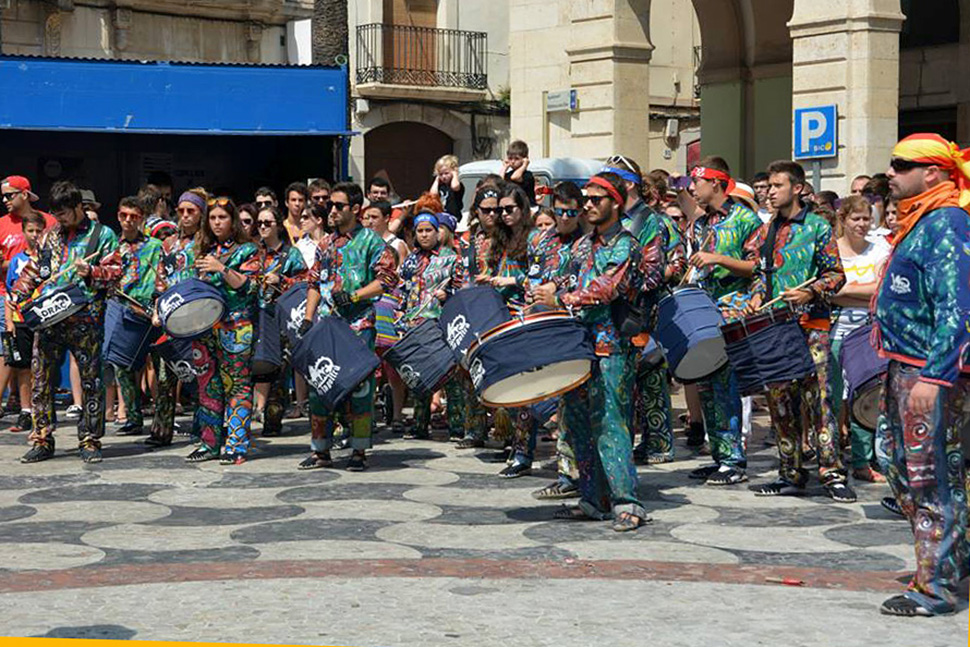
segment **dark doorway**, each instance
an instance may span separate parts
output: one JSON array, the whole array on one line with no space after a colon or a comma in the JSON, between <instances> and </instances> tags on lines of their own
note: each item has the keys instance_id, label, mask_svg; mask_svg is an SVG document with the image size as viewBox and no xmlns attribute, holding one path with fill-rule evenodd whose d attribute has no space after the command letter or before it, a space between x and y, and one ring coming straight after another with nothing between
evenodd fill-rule
<instances>
[{"instance_id":1,"label":"dark doorway","mask_svg":"<svg viewBox=\"0 0 970 647\"><path fill-rule=\"evenodd\" d=\"M958 116L956 106L939 108L903 110L899 114L899 137L903 138L916 133L936 133L950 141L957 141L957 122Z\"/></svg>"},{"instance_id":2,"label":"dark doorway","mask_svg":"<svg viewBox=\"0 0 970 647\"><path fill-rule=\"evenodd\" d=\"M433 165L441 156L453 153L454 142L448 135L437 129L417 122L397 122L376 127L365 135L365 171L368 179L378 174L387 176L397 195L404 199L413 199L429 189L433 181Z\"/></svg>"}]
</instances>

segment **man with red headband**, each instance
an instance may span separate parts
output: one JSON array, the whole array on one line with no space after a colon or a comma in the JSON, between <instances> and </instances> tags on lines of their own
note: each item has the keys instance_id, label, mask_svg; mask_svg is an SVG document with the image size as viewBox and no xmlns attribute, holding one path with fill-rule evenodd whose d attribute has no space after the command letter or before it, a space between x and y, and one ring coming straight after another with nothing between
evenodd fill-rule
<instances>
[{"instance_id":1,"label":"man with red headband","mask_svg":"<svg viewBox=\"0 0 970 647\"><path fill-rule=\"evenodd\" d=\"M726 319L730 320L738 316L727 304L733 303L732 297L747 293L754 263L745 259L745 245L755 236L762 222L749 207L729 196L735 187L727 162L719 157L707 157L691 170L693 196L706 212L695 220L691 233L695 252L690 259L692 280L699 283L719 305ZM730 365L726 365L697 384L714 465L699 468L690 474L691 478L705 481L708 485L730 485L747 481L746 458L742 437L742 406L736 377ZM688 441L689 446L700 447L703 443L703 436L696 433L697 427L692 423Z\"/></svg>"},{"instance_id":2,"label":"man with red headband","mask_svg":"<svg viewBox=\"0 0 970 647\"><path fill-rule=\"evenodd\" d=\"M576 277L575 287L556 290L549 284L535 287L533 299L550 307L575 307L593 337L599 361L592 378L582 386L564 395L564 421L569 433L579 469L580 505L576 508L564 508L555 514L556 519L614 519L613 529L619 532L634 530L650 520L638 497L638 479L633 457L629 426L630 399L634 379L629 339L624 337L613 319L613 306L632 303L643 281L639 268L639 244L632 234L623 227L620 220L627 197L623 180L613 173L601 173L589 179L584 200L587 221L595 229L574 244L567 271Z\"/></svg>"},{"instance_id":3,"label":"man with red headband","mask_svg":"<svg viewBox=\"0 0 970 647\"><path fill-rule=\"evenodd\" d=\"M886 599L880 610L885 614L909 616L953 613L960 580L968 574L968 520L966 468L961 440L970 425L970 232L970 150L963 151L936 134L916 134L901 141L894 148L888 174L893 198L897 199L899 228L875 301L875 342L880 353L890 359L882 410L876 436L876 453L893 491L914 532L917 570L905 594Z\"/></svg>"}]
</instances>

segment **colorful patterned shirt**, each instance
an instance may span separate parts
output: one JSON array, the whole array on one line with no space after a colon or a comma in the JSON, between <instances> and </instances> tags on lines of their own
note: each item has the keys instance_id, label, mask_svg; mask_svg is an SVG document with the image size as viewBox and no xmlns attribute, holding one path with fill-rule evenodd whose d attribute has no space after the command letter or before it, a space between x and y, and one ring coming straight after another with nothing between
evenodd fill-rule
<instances>
[{"instance_id":1,"label":"colorful patterned shirt","mask_svg":"<svg viewBox=\"0 0 970 647\"><path fill-rule=\"evenodd\" d=\"M740 260L746 260L746 248L757 235L763 223L754 211L729 197L719 209L709 211L695 220L692 235L693 250L697 251L712 252ZM695 272L694 276L699 278L701 285L717 300L731 292L746 292L751 279L735 275L726 268L716 264L704 272Z\"/></svg>"},{"instance_id":2,"label":"colorful patterned shirt","mask_svg":"<svg viewBox=\"0 0 970 647\"><path fill-rule=\"evenodd\" d=\"M576 290L559 292L559 299L565 306L580 308L579 318L593 331L596 355L606 356L627 350L629 342L621 337L613 321L611 303L622 298L632 303L642 282L638 275L640 246L635 238L617 222L601 235L595 230L579 239L573 247L567 272L576 277Z\"/></svg>"},{"instance_id":3,"label":"colorful patterned shirt","mask_svg":"<svg viewBox=\"0 0 970 647\"><path fill-rule=\"evenodd\" d=\"M195 252L194 237L171 236L163 242L159 262L156 268L156 293L160 294L187 278L196 277L197 273L194 266L195 260Z\"/></svg>"},{"instance_id":4,"label":"colorful patterned shirt","mask_svg":"<svg viewBox=\"0 0 970 647\"><path fill-rule=\"evenodd\" d=\"M417 249L407 256L401 266L399 272L402 283L402 303L407 327L412 327L427 319L436 319L440 317L442 304L432 293L438 289L443 289L449 296L461 288L464 280L464 272L462 260L453 248L439 245L430 250Z\"/></svg>"},{"instance_id":5,"label":"colorful patterned shirt","mask_svg":"<svg viewBox=\"0 0 970 647\"><path fill-rule=\"evenodd\" d=\"M156 272L162 250L162 242L139 232L135 240L121 239L116 250L109 255L97 266L92 268L92 281L105 290L116 286L126 295L139 302L146 310L151 308L155 294Z\"/></svg>"},{"instance_id":6,"label":"colorful patterned shirt","mask_svg":"<svg viewBox=\"0 0 970 647\"><path fill-rule=\"evenodd\" d=\"M836 239L827 220L805 207L790 220L776 214L767 225L763 225L748 246L748 259L758 261L751 287L751 295L760 295L764 304L788 290L795 287L810 279L817 279L809 288L815 296L808 306L807 320L823 322L827 328L830 315L830 299L845 285L845 276ZM774 267L767 273L767 250L763 249L772 226L778 227L772 253ZM780 301L773 307L780 308L788 307L784 301Z\"/></svg>"},{"instance_id":7,"label":"colorful patterned shirt","mask_svg":"<svg viewBox=\"0 0 970 647\"><path fill-rule=\"evenodd\" d=\"M207 253L216 257L226 266L227 270L233 270L246 277L245 282L238 288L233 288L227 283L223 274L216 272L201 273L200 278L218 288L226 298L227 306L227 313L224 319L254 321L258 292L258 279L260 268L258 250L254 243L240 243L230 240L223 243L218 243Z\"/></svg>"},{"instance_id":8,"label":"colorful patterned shirt","mask_svg":"<svg viewBox=\"0 0 970 647\"><path fill-rule=\"evenodd\" d=\"M655 291L664 284L665 250L669 241L667 231L657 214L640 200L635 206L642 205L636 212L634 217L624 224L625 228L636 237L641 247L640 252L640 276L643 282L639 287L641 293L652 299L656 296Z\"/></svg>"},{"instance_id":9,"label":"colorful patterned shirt","mask_svg":"<svg viewBox=\"0 0 970 647\"><path fill-rule=\"evenodd\" d=\"M921 380L951 387L962 374L970 374L970 218L966 211L952 206L928 211L896 246L888 262L875 299L876 344L885 355L911 365L921 366Z\"/></svg>"},{"instance_id":10,"label":"colorful patterned shirt","mask_svg":"<svg viewBox=\"0 0 970 647\"><path fill-rule=\"evenodd\" d=\"M294 284L307 279L308 271L301 251L296 247L283 241L276 249L270 250L263 244L259 245L260 275L275 274L280 276L281 280L279 284L273 285L266 284L262 279L259 283L258 296L258 303L260 308L266 308L272 305L280 294Z\"/></svg>"},{"instance_id":11,"label":"colorful patterned shirt","mask_svg":"<svg viewBox=\"0 0 970 647\"><path fill-rule=\"evenodd\" d=\"M671 217L664 213L657 213L667 232L665 252L666 267L672 270L668 282L673 285L678 284L682 279L687 269L687 251L685 238L679 227Z\"/></svg>"},{"instance_id":12,"label":"colorful patterned shirt","mask_svg":"<svg viewBox=\"0 0 970 647\"><path fill-rule=\"evenodd\" d=\"M317 248L315 261L310 275L312 284L320 291L321 299L318 313L322 316L329 316L334 310L332 293L339 290L352 293L379 279L385 291L391 291L396 287L398 280L396 269L396 254L379 235L357 223L353 229L346 234L336 231L329 234L322 239ZM355 331L374 327L375 317L374 304L378 298L359 300L338 313L348 321Z\"/></svg>"},{"instance_id":13,"label":"colorful patterned shirt","mask_svg":"<svg viewBox=\"0 0 970 647\"><path fill-rule=\"evenodd\" d=\"M537 260L541 268L538 284L552 282L559 288L563 288L568 291L576 288L576 276L569 274L569 265L571 257L572 248L584 235L582 228L578 227L571 234L562 235L554 229L549 231L539 240L540 244L536 251L540 257L530 262L530 280L535 279L532 275L532 266Z\"/></svg>"}]
</instances>

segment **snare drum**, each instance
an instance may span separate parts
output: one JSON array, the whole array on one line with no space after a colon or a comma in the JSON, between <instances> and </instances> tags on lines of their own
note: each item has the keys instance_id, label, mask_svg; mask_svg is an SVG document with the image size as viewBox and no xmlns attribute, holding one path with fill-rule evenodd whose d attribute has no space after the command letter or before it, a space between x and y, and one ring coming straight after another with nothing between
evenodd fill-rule
<instances>
[{"instance_id":1,"label":"snare drum","mask_svg":"<svg viewBox=\"0 0 970 647\"><path fill-rule=\"evenodd\" d=\"M366 379L376 370L381 361L363 340L354 333L346 321L339 317L327 316L319 319L310 330L298 342L293 350L292 364L295 370L302 375L320 396L328 410L332 411Z\"/></svg>"},{"instance_id":2,"label":"snare drum","mask_svg":"<svg viewBox=\"0 0 970 647\"><path fill-rule=\"evenodd\" d=\"M135 313L115 300L109 300L106 307L103 355L105 361L120 368L136 371L143 367L148 353L161 331L154 327L149 319Z\"/></svg>"},{"instance_id":3,"label":"snare drum","mask_svg":"<svg viewBox=\"0 0 970 647\"><path fill-rule=\"evenodd\" d=\"M285 335L289 344L289 348L294 349L299 340L299 329L305 318L308 288L306 283L298 283L293 285L281 294L277 301L277 317L280 335Z\"/></svg>"},{"instance_id":4,"label":"snare drum","mask_svg":"<svg viewBox=\"0 0 970 647\"><path fill-rule=\"evenodd\" d=\"M457 363L455 356L445 340L444 334L436 320L427 319L407 332L401 339L384 353L383 358L393 367L410 390L419 396L430 396L444 385Z\"/></svg>"},{"instance_id":5,"label":"snare drum","mask_svg":"<svg viewBox=\"0 0 970 647\"><path fill-rule=\"evenodd\" d=\"M567 392L581 385L591 376L593 364L596 359L593 342L586 326L565 311L552 311L515 318L494 328L471 343L468 349L468 363L472 381L484 404L493 407L512 407L529 405Z\"/></svg>"},{"instance_id":6,"label":"snare drum","mask_svg":"<svg viewBox=\"0 0 970 647\"><path fill-rule=\"evenodd\" d=\"M72 283L57 287L35 298L26 305L21 306L21 312L26 326L32 330L42 330L57 324L86 308L91 303L79 285Z\"/></svg>"},{"instance_id":7,"label":"snare drum","mask_svg":"<svg viewBox=\"0 0 970 647\"><path fill-rule=\"evenodd\" d=\"M508 307L498 291L489 286L476 286L462 289L453 294L444 304L438 321L447 344L455 354L457 360L463 363L469 346L480 336L511 319Z\"/></svg>"},{"instance_id":8,"label":"snare drum","mask_svg":"<svg viewBox=\"0 0 970 647\"><path fill-rule=\"evenodd\" d=\"M876 431L885 376L888 369L888 360L880 357L870 342L871 324L865 324L846 335L842 341L839 358L849 396L847 402L853 419L861 426L870 431Z\"/></svg>"},{"instance_id":9,"label":"snare drum","mask_svg":"<svg viewBox=\"0 0 970 647\"><path fill-rule=\"evenodd\" d=\"M252 368L253 377L260 377L275 374L282 366L283 362L282 358L281 337L277 316L277 307L260 308L257 314L257 323L256 338L253 345Z\"/></svg>"},{"instance_id":10,"label":"snare drum","mask_svg":"<svg viewBox=\"0 0 970 647\"><path fill-rule=\"evenodd\" d=\"M724 322L721 314L715 303L705 291L696 287L687 286L676 290L661 299L658 305L658 324L653 336L663 349L673 375L682 382L696 381L711 375L727 363L728 359L720 327Z\"/></svg>"},{"instance_id":11,"label":"snare drum","mask_svg":"<svg viewBox=\"0 0 970 647\"><path fill-rule=\"evenodd\" d=\"M738 380L741 395L750 395L762 392L767 385L801 379L815 373L816 367L803 332L792 311L788 309L774 309L727 324L722 327L723 335L726 342L726 351Z\"/></svg>"},{"instance_id":12,"label":"snare drum","mask_svg":"<svg viewBox=\"0 0 970 647\"><path fill-rule=\"evenodd\" d=\"M181 383L193 382L196 376L194 368L193 345L192 340L175 338L162 334L152 347L166 365L167 369L171 371Z\"/></svg>"},{"instance_id":13,"label":"snare drum","mask_svg":"<svg viewBox=\"0 0 970 647\"><path fill-rule=\"evenodd\" d=\"M213 328L222 318L226 310L226 302L220 290L212 285L200 279L192 277L180 282L170 288L160 296L157 302L157 311L166 333L172 337L186 339L197 338Z\"/></svg>"}]
</instances>

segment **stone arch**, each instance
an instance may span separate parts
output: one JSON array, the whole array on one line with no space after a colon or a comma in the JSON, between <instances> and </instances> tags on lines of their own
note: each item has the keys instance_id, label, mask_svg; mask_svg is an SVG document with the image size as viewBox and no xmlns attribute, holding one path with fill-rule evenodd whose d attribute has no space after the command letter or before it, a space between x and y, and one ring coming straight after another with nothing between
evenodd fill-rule
<instances>
[{"instance_id":1,"label":"stone arch","mask_svg":"<svg viewBox=\"0 0 970 647\"><path fill-rule=\"evenodd\" d=\"M399 197L410 199L416 198L430 187L434 164L442 155L455 154L455 140L440 128L416 121L401 120L383 124L369 130L364 136L365 162L365 176L369 178L378 175L387 176Z\"/></svg>"}]
</instances>

